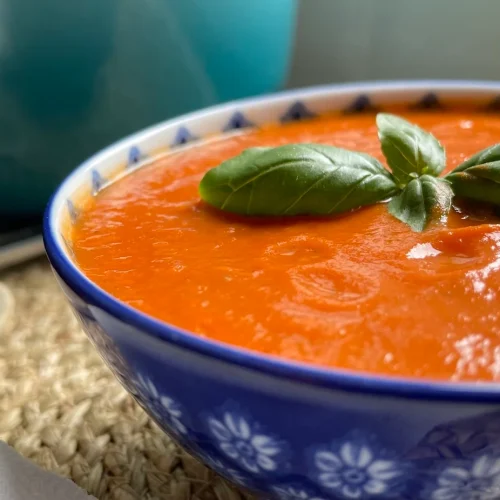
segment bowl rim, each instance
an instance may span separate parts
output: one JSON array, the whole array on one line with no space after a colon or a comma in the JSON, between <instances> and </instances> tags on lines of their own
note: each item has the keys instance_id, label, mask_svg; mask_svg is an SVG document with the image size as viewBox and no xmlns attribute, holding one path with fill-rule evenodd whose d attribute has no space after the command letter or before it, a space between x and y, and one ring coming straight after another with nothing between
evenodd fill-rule
<instances>
[{"instance_id":1,"label":"bowl rim","mask_svg":"<svg viewBox=\"0 0 500 500\"><path fill-rule=\"evenodd\" d=\"M209 107L161 122L125 137L98 152L82 163L65 178L51 197L43 217L43 236L46 252L52 267L64 282L84 300L123 322L129 324L141 333L190 351L268 375L327 389L411 399L496 403L500 402L500 384L493 382L459 382L384 375L361 371L324 367L285 359L197 336L190 332L156 319L122 302L93 283L71 260L56 235L56 201L61 198L73 179L113 154L116 150L136 144L166 128L181 125L188 120L200 119L212 114L233 110L237 106L249 107L299 99L306 99L311 96L325 94L341 94L345 92L369 93L373 92L410 91L434 92L455 90L460 91L500 91L500 82L472 80L387 80L324 85L295 89L238 100Z\"/></svg>"}]
</instances>

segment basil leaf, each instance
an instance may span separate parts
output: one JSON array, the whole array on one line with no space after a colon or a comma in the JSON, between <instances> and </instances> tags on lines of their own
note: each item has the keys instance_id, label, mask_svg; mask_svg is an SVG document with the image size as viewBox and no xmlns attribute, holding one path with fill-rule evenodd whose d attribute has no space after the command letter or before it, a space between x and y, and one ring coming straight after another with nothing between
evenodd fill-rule
<instances>
[{"instance_id":1,"label":"basil leaf","mask_svg":"<svg viewBox=\"0 0 500 500\"><path fill-rule=\"evenodd\" d=\"M205 174L199 186L199 192L202 199L211 205L221 208L234 190L228 178L228 173L232 172L236 175L240 175L241 171L248 165L251 165L253 161L265 151L272 149L267 147L254 147L242 151L239 155L227 160L217 167L210 170Z\"/></svg>"},{"instance_id":2,"label":"basil leaf","mask_svg":"<svg viewBox=\"0 0 500 500\"><path fill-rule=\"evenodd\" d=\"M431 134L417 126L401 118L391 114L379 113L376 119L378 130L378 135L381 142L382 150L389 166L401 187L403 187L416 177L427 174L437 177L443 170L446 163L446 157L444 149L436 138Z\"/></svg>"},{"instance_id":3,"label":"basil leaf","mask_svg":"<svg viewBox=\"0 0 500 500\"><path fill-rule=\"evenodd\" d=\"M273 148L252 148L208 171L203 178L199 187L200 194L203 200L214 207L230 212L247 215L327 215L346 211L385 200L398 190L390 173L374 158L368 155L330 146L314 144L289 144Z\"/></svg>"},{"instance_id":4,"label":"basil leaf","mask_svg":"<svg viewBox=\"0 0 500 500\"><path fill-rule=\"evenodd\" d=\"M445 177L451 184L456 196L493 204L500 205L500 161L492 161L494 162L472 166L462 171L454 171Z\"/></svg>"},{"instance_id":5,"label":"basil leaf","mask_svg":"<svg viewBox=\"0 0 500 500\"><path fill-rule=\"evenodd\" d=\"M500 144L496 144L480 151L455 168L449 175L458 172L463 171L473 166L480 165L487 163L495 162L500 160Z\"/></svg>"},{"instance_id":6,"label":"basil leaf","mask_svg":"<svg viewBox=\"0 0 500 500\"><path fill-rule=\"evenodd\" d=\"M419 232L423 231L430 220L437 217L441 218L446 217L450 209L453 196L453 192L450 185L446 180L428 175L422 175L421 177L411 180L403 191L392 198L388 205L389 212L395 217L410 226L413 231Z\"/></svg>"},{"instance_id":7,"label":"basil leaf","mask_svg":"<svg viewBox=\"0 0 500 500\"><path fill-rule=\"evenodd\" d=\"M493 162L477 165L467 168L466 172L477 177L486 179L490 180L496 183L500 183L500 161L493 161Z\"/></svg>"}]
</instances>

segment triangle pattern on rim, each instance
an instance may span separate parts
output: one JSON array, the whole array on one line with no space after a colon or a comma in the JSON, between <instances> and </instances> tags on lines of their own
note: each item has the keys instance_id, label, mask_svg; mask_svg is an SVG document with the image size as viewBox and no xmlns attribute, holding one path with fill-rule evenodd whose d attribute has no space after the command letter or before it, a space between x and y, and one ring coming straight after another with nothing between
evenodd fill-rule
<instances>
[{"instance_id":1,"label":"triangle pattern on rim","mask_svg":"<svg viewBox=\"0 0 500 500\"><path fill-rule=\"evenodd\" d=\"M303 102L297 101L289 107L285 114L279 119L283 123L295 121L299 121L304 119L313 118L317 115L311 111L307 108Z\"/></svg>"},{"instance_id":2,"label":"triangle pattern on rim","mask_svg":"<svg viewBox=\"0 0 500 500\"><path fill-rule=\"evenodd\" d=\"M60 233L61 240L62 240L67 252L74 261L75 259L75 255L72 246L62 233Z\"/></svg>"},{"instance_id":3,"label":"triangle pattern on rim","mask_svg":"<svg viewBox=\"0 0 500 500\"><path fill-rule=\"evenodd\" d=\"M129 167L135 165L141 161L145 156L141 151L139 147L135 146L132 146L129 151L128 156L128 165Z\"/></svg>"},{"instance_id":4,"label":"triangle pattern on rim","mask_svg":"<svg viewBox=\"0 0 500 500\"><path fill-rule=\"evenodd\" d=\"M92 180L92 195L95 196L97 195L105 184L106 182L105 180L97 170L93 169L91 172Z\"/></svg>"},{"instance_id":5,"label":"triangle pattern on rim","mask_svg":"<svg viewBox=\"0 0 500 500\"><path fill-rule=\"evenodd\" d=\"M78 218L79 214L78 210L76 208L73 203L71 199L66 199L66 204L71 223L75 224Z\"/></svg>"},{"instance_id":6,"label":"triangle pattern on rim","mask_svg":"<svg viewBox=\"0 0 500 500\"><path fill-rule=\"evenodd\" d=\"M438 109L442 109L443 107L435 93L430 92L420 99L413 107L415 109L429 110Z\"/></svg>"},{"instance_id":7,"label":"triangle pattern on rim","mask_svg":"<svg viewBox=\"0 0 500 500\"><path fill-rule=\"evenodd\" d=\"M223 129L224 132L251 127L255 125L241 112L237 110L231 117Z\"/></svg>"},{"instance_id":8,"label":"triangle pattern on rim","mask_svg":"<svg viewBox=\"0 0 500 500\"><path fill-rule=\"evenodd\" d=\"M355 98L353 102L343 111L346 113L352 113L375 112L379 109L373 105L368 95L362 94Z\"/></svg>"},{"instance_id":9,"label":"triangle pattern on rim","mask_svg":"<svg viewBox=\"0 0 500 500\"><path fill-rule=\"evenodd\" d=\"M492 112L500 112L500 96L496 96L493 100L486 105L484 109L487 111Z\"/></svg>"},{"instance_id":10,"label":"triangle pattern on rim","mask_svg":"<svg viewBox=\"0 0 500 500\"><path fill-rule=\"evenodd\" d=\"M198 137L191 133L189 129L185 126L181 126L177 131L174 140L171 145L171 147L179 146L195 140L199 138Z\"/></svg>"}]
</instances>

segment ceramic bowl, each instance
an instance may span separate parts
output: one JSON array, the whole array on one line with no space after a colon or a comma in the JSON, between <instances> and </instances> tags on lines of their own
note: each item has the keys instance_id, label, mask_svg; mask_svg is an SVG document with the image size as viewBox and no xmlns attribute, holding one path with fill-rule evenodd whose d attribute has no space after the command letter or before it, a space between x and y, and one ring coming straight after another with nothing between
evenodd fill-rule
<instances>
[{"instance_id":1,"label":"ceramic bowl","mask_svg":"<svg viewBox=\"0 0 500 500\"><path fill-rule=\"evenodd\" d=\"M449 82L404 82L320 87L230 103L162 123L117 143L87 161L65 180L51 201L45 216L45 245L55 273L85 331L119 380L158 424L193 455L238 485L281 499L365 499L490 500L500 498L500 385L491 383L466 384L395 378L315 367L274 358L205 339L153 319L120 302L87 279L74 262L67 231L78 217L82 196L95 196L106 183L127 170L139 168L157 155L208 135L275 121L299 120L332 110L354 113L378 110L390 104L432 109L466 100L473 106L493 112L499 109L500 84Z\"/></svg>"}]
</instances>

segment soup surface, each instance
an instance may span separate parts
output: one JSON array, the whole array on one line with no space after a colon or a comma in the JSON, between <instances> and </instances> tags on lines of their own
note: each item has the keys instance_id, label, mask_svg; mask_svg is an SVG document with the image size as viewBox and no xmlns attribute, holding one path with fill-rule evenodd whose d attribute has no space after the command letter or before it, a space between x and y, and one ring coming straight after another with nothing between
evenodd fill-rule
<instances>
[{"instance_id":1,"label":"soup surface","mask_svg":"<svg viewBox=\"0 0 500 500\"><path fill-rule=\"evenodd\" d=\"M460 380L500 380L500 225L491 210L475 206L455 206L446 224L438 223L418 234L390 216L382 203L339 217L324 219L311 218L255 219L219 213L200 202L197 185L205 171L246 148L258 145L277 145L292 142L318 142L368 152L383 161L373 115L331 116L284 125L272 125L214 139L166 156L111 185L90 202L73 230L72 239L77 263L87 276L108 292L141 311L202 336L281 357L319 365L405 376ZM465 112L409 112L402 115L433 133L447 149L448 171L478 150L500 141L500 116Z\"/></svg>"}]
</instances>

